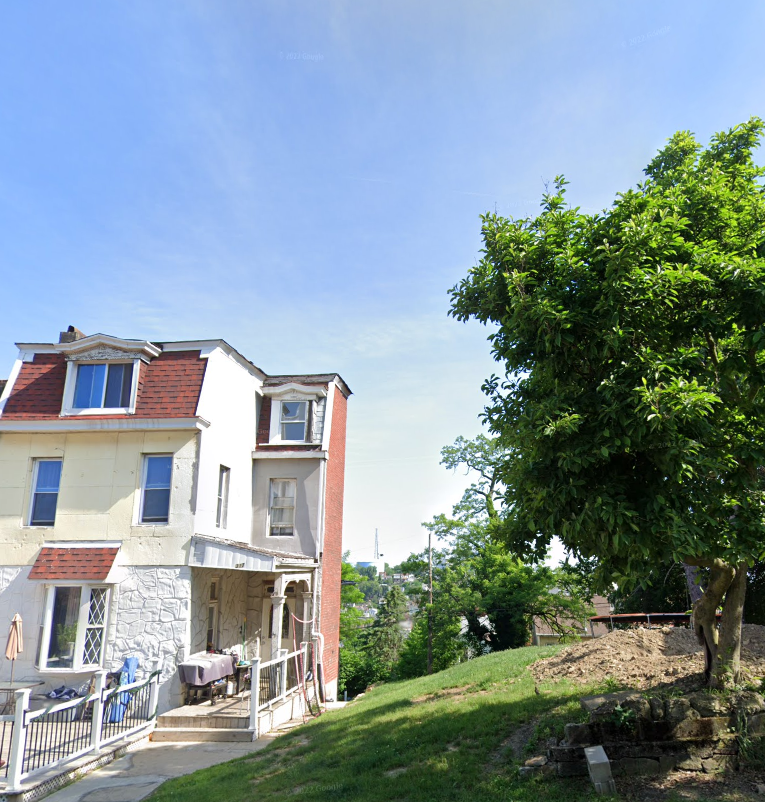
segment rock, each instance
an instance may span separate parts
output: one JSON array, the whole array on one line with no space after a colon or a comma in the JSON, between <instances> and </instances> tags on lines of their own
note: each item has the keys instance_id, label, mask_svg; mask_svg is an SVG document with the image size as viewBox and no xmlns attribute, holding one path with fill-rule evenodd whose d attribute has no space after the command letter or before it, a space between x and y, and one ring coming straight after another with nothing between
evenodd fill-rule
<instances>
[{"instance_id":1,"label":"rock","mask_svg":"<svg viewBox=\"0 0 765 802\"><path fill-rule=\"evenodd\" d=\"M546 765L548 762L548 758L543 755L539 755L531 758L525 761L524 766L527 767L540 767Z\"/></svg>"},{"instance_id":2,"label":"rock","mask_svg":"<svg viewBox=\"0 0 765 802\"><path fill-rule=\"evenodd\" d=\"M557 764L557 775L560 777L587 776L588 772L587 763L583 760L579 762L566 762Z\"/></svg>"},{"instance_id":3,"label":"rock","mask_svg":"<svg viewBox=\"0 0 765 802\"><path fill-rule=\"evenodd\" d=\"M699 718L700 714L691 707L690 703L687 699L679 698L671 698L665 700L665 704L664 708L665 714L665 719L672 724L676 724L689 718Z\"/></svg>"},{"instance_id":4,"label":"rock","mask_svg":"<svg viewBox=\"0 0 765 802\"><path fill-rule=\"evenodd\" d=\"M728 716L721 717L695 718L688 718L678 723L673 730L673 738L680 740L707 739L717 738L722 735L728 734L730 728L731 722Z\"/></svg>"},{"instance_id":5,"label":"rock","mask_svg":"<svg viewBox=\"0 0 765 802\"><path fill-rule=\"evenodd\" d=\"M687 698L691 706L703 717L714 717L724 715L730 711L730 707L729 703L718 695L713 694L701 691L690 695Z\"/></svg>"},{"instance_id":6,"label":"rock","mask_svg":"<svg viewBox=\"0 0 765 802\"><path fill-rule=\"evenodd\" d=\"M724 757L711 757L701 761L703 770L706 773L715 773L720 771L725 768L726 761Z\"/></svg>"},{"instance_id":7,"label":"rock","mask_svg":"<svg viewBox=\"0 0 765 802\"><path fill-rule=\"evenodd\" d=\"M648 700L641 696L635 695L626 699L621 703L621 707L626 710L630 710L634 711L636 720L637 719L651 720L652 717L650 704Z\"/></svg>"},{"instance_id":8,"label":"rock","mask_svg":"<svg viewBox=\"0 0 765 802\"><path fill-rule=\"evenodd\" d=\"M765 735L765 713L759 713L749 717L747 723L747 728L749 736L760 736Z\"/></svg>"},{"instance_id":9,"label":"rock","mask_svg":"<svg viewBox=\"0 0 765 802\"><path fill-rule=\"evenodd\" d=\"M765 794L765 784L756 784L755 788L755 792L759 794Z\"/></svg>"},{"instance_id":10,"label":"rock","mask_svg":"<svg viewBox=\"0 0 765 802\"><path fill-rule=\"evenodd\" d=\"M765 710L765 701L760 694L752 691L743 691L736 694L732 698L733 704L733 708L739 713L747 715L751 715L759 713Z\"/></svg>"},{"instance_id":11,"label":"rock","mask_svg":"<svg viewBox=\"0 0 765 802\"><path fill-rule=\"evenodd\" d=\"M625 758L620 761L622 773L628 775L649 775L658 774L660 770L660 761L648 758Z\"/></svg>"},{"instance_id":12,"label":"rock","mask_svg":"<svg viewBox=\"0 0 765 802\"><path fill-rule=\"evenodd\" d=\"M648 700L650 706L651 716L654 721L661 721L664 717L664 701L660 698L656 697L652 697Z\"/></svg>"},{"instance_id":13,"label":"rock","mask_svg":"<svg viewBox=\"0 0 765 802\"><path fill-rule=\"evenodd\" d=\"M623 691L611 693L584 697L580 698L580 704L584 710L591 713L604 705L611 703L615 704L624 702L627 700L635 697L640 698L634 691Z\"/></svg>"},{"instance_id":14,"label":"rock","mask_svg":"<svg viewBox=\"0 0 765 802\"><path fill-rule=\"evenodd\" d=\"M573 746L579 746L589 744L593 742L593 734L592 729L589 724L579 724L571 723L564 726L564 740L566 744Z\"/></svg>"}]
</instances>

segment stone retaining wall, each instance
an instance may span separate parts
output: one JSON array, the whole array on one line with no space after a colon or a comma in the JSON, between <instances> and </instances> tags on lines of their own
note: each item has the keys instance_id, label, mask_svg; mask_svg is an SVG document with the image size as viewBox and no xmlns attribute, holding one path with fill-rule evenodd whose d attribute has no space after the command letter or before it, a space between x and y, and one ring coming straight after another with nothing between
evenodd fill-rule
<instances>
[{"instance_id":1,"label":"stone retaining wall","mask_svg":"<svg viewBox=\"0 0 765 802\"><path fill-rule=\"evenodd\" d=\"M591 711L589 723L565 725L565 738L558 744L549 748L546 759L535 758L527 762L524 773L545 772L555 773L559 776L586 776L588 772L584 751L585 746L602 745L610 761L613 775L660 774L674 769L711 773L729 768L738 769L740 734L750 738L765 735L765 701L759 693L744 691L726 696L704 692L695 693L683 698L645 697L635 693L610 695L582 700L583 707Z\"/></svg>"}]
</instances>

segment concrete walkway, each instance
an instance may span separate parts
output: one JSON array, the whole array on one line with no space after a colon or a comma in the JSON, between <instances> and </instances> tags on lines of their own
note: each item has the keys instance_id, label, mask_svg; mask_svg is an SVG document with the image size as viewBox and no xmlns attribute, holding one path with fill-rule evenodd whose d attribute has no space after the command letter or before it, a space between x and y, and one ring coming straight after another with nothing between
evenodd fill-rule
<instances>
[{"instance_id":1,"label":"concrete walkway","mask_svg":"<svg viewBox=\"0 0 765 802\"><path fill-rule=\"evenodd\" d=\"M223 742L148 743L78 781L46 797L44 802L138 802L144 799L166 780L187 774L261 750L278 737L278 732L262 737L254 742L237 743Z\"/></svg>"},{"instance_id":2,"label":"concrete walkway","mask_svg":"<svg viewBox=\"0 0 765 802\"><path fill-rule=\"evenodd\" d=\"M303 723L303 719L293 719L271 733L262 736L255 742L148 742L70 785L45 797L45 802L141 802L166 780L180 776L262 750L276 738ZM348 703L342 702L330 702L325 705L325 711L341 709Z\"/></svg>"}]
</instances>

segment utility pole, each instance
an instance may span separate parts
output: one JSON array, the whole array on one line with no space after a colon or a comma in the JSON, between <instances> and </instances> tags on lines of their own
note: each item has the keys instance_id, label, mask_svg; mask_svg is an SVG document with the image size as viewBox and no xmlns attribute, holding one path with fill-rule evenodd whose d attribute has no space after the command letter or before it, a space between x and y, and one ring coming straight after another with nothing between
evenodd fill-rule
<instances>
[{"instance_id":1,"label":"utility pole","mask_svg":"<svg viewBox=\"0 0 765 802\"><path fill-rule=\"evenodd\" d=\"M433 584L432 561L432 533L429 529L428 540L429 582L429 598L428 621L427 661L427 673L432 675L432 648L433 626Z\"/></svg>"}]
</instances>

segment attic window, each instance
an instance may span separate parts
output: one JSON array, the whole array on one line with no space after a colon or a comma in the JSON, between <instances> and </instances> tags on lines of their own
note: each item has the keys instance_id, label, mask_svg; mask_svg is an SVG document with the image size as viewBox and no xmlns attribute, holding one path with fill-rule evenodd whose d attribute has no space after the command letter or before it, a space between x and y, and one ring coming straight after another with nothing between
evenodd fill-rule
<instances>
[{"instance_id":1,"label":"attic window","mask_svg":"<svg viewBox=\"0 0 765 802\"><path fill-rule=\"evenodd\" d=\"M133 364L78 364L75 387L73 408L77 409L94 408L112 408L129 407L132 385Z\"/></svg>"},{"instance_id":2,"label":"attic window","mask_svg":"<svg viewBox=\"0 0 765 802\"><path fill-rule=\"evenodd\" d=\"M136 360L112 362L95 362L87 361L69 362L62 414L68 415L118 413L128 414L134 411L138 369Z\"/></svg>"},{"instance_id":3,"label":"attic window","mask_svg":"<svg viewBox=\"0 0 765 802\"><path fill-rule=\"evenodd\" d=\"M281 409L280 416L281 440L284 441L305 442L306 438L306 432L308 401L282 401L280 404Z\"/></svg>"}]
</instances>

